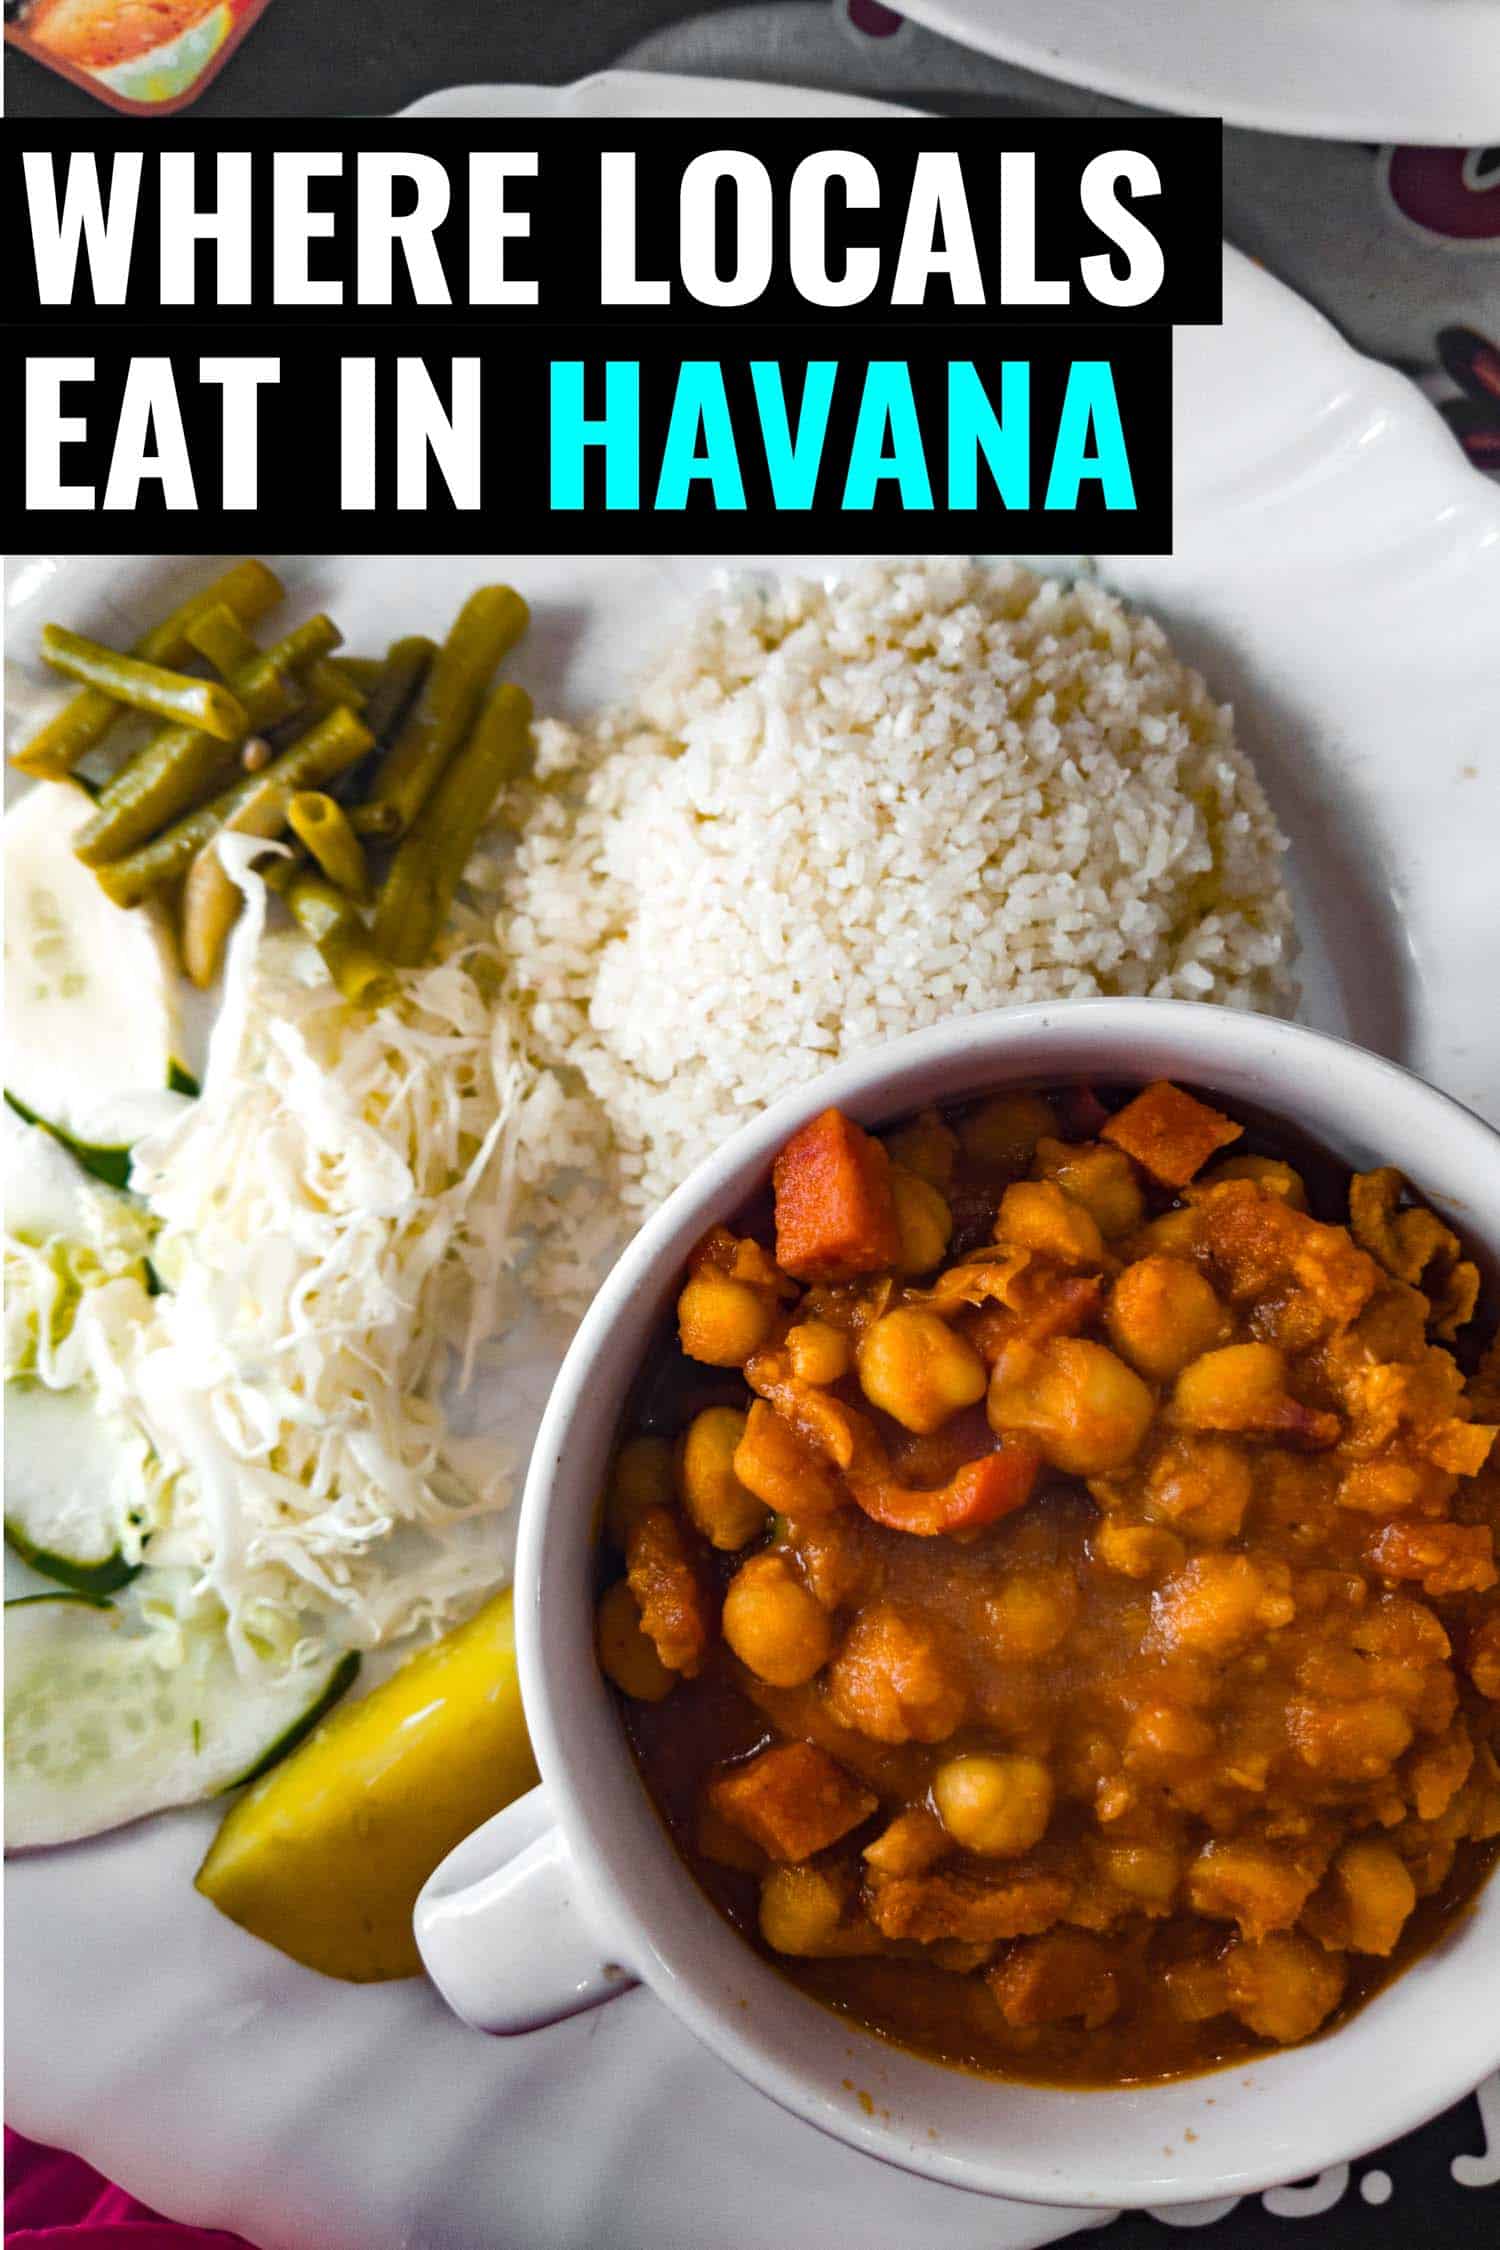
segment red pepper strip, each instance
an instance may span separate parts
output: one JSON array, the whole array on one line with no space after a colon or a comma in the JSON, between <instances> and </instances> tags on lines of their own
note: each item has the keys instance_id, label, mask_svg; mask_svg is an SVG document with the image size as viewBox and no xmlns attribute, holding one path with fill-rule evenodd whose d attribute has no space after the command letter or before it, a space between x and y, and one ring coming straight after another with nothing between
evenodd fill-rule
<instances>
[{"instance_id":1,"label":"red pepper strip","mask_svg":"<svg viewBox=\"0 0 1500 2250\"><path fill-rule=\"evenodd\" d=\"M1342 1434L1342 1425L1337 1414L1310 1408L1288 1396L1269 1403L1254 1411L1253 1419L1241 1427L1245 1435L1264 1437L1302 1451L1321 1451L1335 1445Z\"/></svg>"},{"instance_id":2,"label":"red pepper strip","mask_svg":"<svg viewBox=\"0 0 1500 2250\"><path fill-rule=\"evenodd\" d=\"M1099 1313L1103 1297L1103 1282L1095 1276L1053 1276L1029 1305L1023 1300L1015 1307L985 1306L971 1319L968 1334L987 1365L993 1366L1006 1345L1018 1341L1036 1344L1055 1336L1079 1334Z\"/></svg>"},{"instance_id":3,"label":"red pepper strip","mask_svg":"<svg viewBox=\"0 0 1500 2250\"><path fill-rule=\"evenodd\" d=\"M1008 1437L999 1450L965 1464L944 1487L925 1491L904 1487L887 1478L874 1483L850 1479L856 1503L870 1518L888 1528L922 1536L935 1536L979 1528L1017 1511L1031 1495L1041 1463L1041 1451L1029 1437Z\"/></svg>"},{"instance_id":4,"label":"red pepper strip","mask_svg":"<svg viewBox=\"0 0 1500 2250\"><path fill-rule=\"evenodd\" d=\"M1015 1511L1030 1497L1043 1458L1039 1447L1028 1437L1008 1434L1000 1449L962 1466L947 1485L932 1490L905 1487L892 1476L889 1456L870 1417L819 1389L782 1374L783 1356L768 1351L751 1359L745 1371L753 1387L813 1450L840 1470L856 1503L871 1519L888 1527L927 1537L981 1527Z\"/></svg>"}]
</instances>

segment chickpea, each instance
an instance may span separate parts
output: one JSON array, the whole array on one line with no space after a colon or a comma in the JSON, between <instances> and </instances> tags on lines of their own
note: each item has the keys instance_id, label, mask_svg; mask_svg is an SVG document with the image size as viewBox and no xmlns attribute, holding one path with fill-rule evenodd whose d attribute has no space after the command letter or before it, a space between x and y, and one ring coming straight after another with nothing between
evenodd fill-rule
<instances>
[{"instance_id":1,"label":"chickpea","mask_svg":"<svg viewBox=\"0 0 1500 2250\"><path fill-rule=\"evenodd\" d=\"M1016 1754L969 1754L949 1759L939 1766L932 1783L933 1800L946 1830L962 1848L990 1857L1012 1857L1026 1852L1040 1840L1050 1820L1055 1792L1048 1767L1038 1758Z\"/></svg>"},{"instance_id":2,"label":"chickpea","mask_svg":"<svg viewBox=\"0 0 1500 2250\"><path fill-rule=\"evenodd\" d=\"M1385 1957L1392 1952L1417 1902L1416 1884L1408 1867L1391 1844L1379 1838L1356 1837L1343 1847L1332 1864L1322 1890L1303 1915L1303 1926L1324 1945Z\"/></svg>"},{"instance_id":3,"label":"chickpea","mask_svg":"<svg viewBox=\"0 0 1500 2250\"><path fill-rule=\"evenodd\" d=\"M700 1411L685 1434L680 1461L684 1505L690 1518L716 1548L728 1552L737 1551L764 1529L768 1513L765 1504L743 1486L734 1472L734 1456L747 1426L747 1414L730 1407L716 1407Z\"/></svg>"},{"instance_id":4,"label":"chickpea","mask_svg":"<svg viewBox=\"0 0 1500 2250\"><path fill-rule=\"evenodd\" d=\"M1267 1411L1286 1395L1286 1362L1283 1354L1273 1345L1257 1342L1212 1349L1187 1365L1177 1379L1172 1400L1173 1419L1192 1428L1227 1431L1256 1428Z\"/></svg>"},{"instance_id":5,"label":"chickpea","mask_svg":"<svg viewBox=\"0 0 1500 2250\"><path fill-rule=\"evenodd\" d=\"M1102 1145L1073 1145L1044 1136L1038 1143L1032 1167L1033 1179L1051 1180L1090 1213L1106 1240L1127 1235L1140 1225L1144 1214L1144 1198L1132 1163L1123 1151Z\"/></svg>"},{"instance_id":6,"label":"chickpea","mask_svg":"<svg viewBox=\"0 0 1500 2250\"><path fill-rule=\"evenodd\" d=\"M1309 1206L1305 1186L1299 1172L1279 1159L1250 1155L1243 1155L1227 1159L1201 1175L1196 1185L1211 1187L1233 1180L1249 1180L1279 1196L1296 1210L1305 1212Z\"/></svg>"},{"instance_id":7,"label":"chickpea","mask_svg":"<svg viewBox=\"0 0 1500 2250\"><path fill-rule=\"evenodd\" d=\"M1225 1313L1210 1284L1196 1267L1177 1257L1155 1253L1127 1266L1112 1285L1105 1320L1112 1343L1127 1361L1150 1380L1164 1382L1176 1376L1186 1365L1221 1341L1228 1330Z\"/></svg>"},{"instance_id":8,"label":"chickpea","mask_svg":"<svg viewBox=\"0 0 1500 2250\"><path fill-rule=\"evenodd\" d=\"M1287 1707L1287 1733L1300 1759L1317 1774L1336 1780L1369 1783L1381 1779L1411 1745L1414 1733L1413 1719L1392 1696L1378 1695L1334 1702L1311 1697L1294 1699Z\"/></svg>"},{"instance_id":9,"label":"chickpea","mask_svg":"<svg viewBox=\"0 0 1500 2250\"><path fill-rule=\"evenodd\" d=\"M1021 1342L1008 1346L997 1361L989 1389L988 1416L994 1431L1027 1433L1036 1439L1048 1463L1067 1474L1084 1477L1103 1475L1127 1465L1143 1442L1153 1414L1153 1396L1137 1375L1107 1347L1083 1338L1054 1337L1035 1347Z\"/></svg>"},{"instance_id":10,"label":"chickpea","mask_svg":"<svg viewBox=\"0 0 1500 2250\"><path fill-rule=\"evenodd\" d=\"M1053 1180L1016 1182L1005 1189L993 1231L997 1242L1037 1252L1067 1266L1096 1267L1104 1263L1107 1255L1102 1234L1094 1218L1082 1204L1071 1199Z\"/></svg>"},{"instance_id":11,"label":"chickpea","mask_svg":"<svg viewBox=\"0 0 1500 2250\"><path fill-rule=\"evenodd\" d=\"M1091 1557L1102 1567L1135 1580L1155 1579L1180 1566L1186 1555L1185 1545L1175 1534L1154 1525L1127 1523L1108 1516L1092 1535L1089 1545Z\"/></svg>"},{"instance_id":12,"label":"chickpea","mask_svg":"<svg viewBox=\"0 0 1500 2250\"><path fill-rule=\"evenodd\" d=\"M1209 1918L1236 1921L1245 1937L1260 1938L1270 1931L1288 1928L1297 1920L1318 1880L1316 1870L1293 1845L1247 1836L1213 1838L1197 1853L1187 1873L1187 1900L1195 1911Z\"/></svg>"},{"instance_id":13,"label":"chickpea","mask_svg":"<svg viewBox=\"0 0 1500 2250\"><path fill-rule=\"evenodd\" d=\"M812 1319L795 1325L787 1334L785 1342L793 1373L799 1380L823 1387L831 1385L849 1371L853 1355L850 1340L843 1331L822 1320Z\"/></svg>"},{"instance_id":14,"label":"chickpea","mask_svg":"<svg viewBox=\"0 0 1500 2250\"><path fill-rule=\"evenodd\" d=\"M1094 1861L1103 1880L1130 1898L1141 1912L1160 1915L1169 1913L1174 1905L1182 1870L1180 1851L1171 1843L1108 1841L1102 1839L1093 1846Z\"/></svg>"},{"instance_id":15,"label":"chickpea","mask_svg":"<svg viewBox=\"0 0 1500 2250\"><path fill-rule=\"evenodd\" d=\"M711 1267L703 1267L689 1279L678 1300L679 1334L683 1351L690 1357L714 1366L741 1367L766 1341L778 1315L774 1297Z\"/></svg>"},{"instance_id":16,"label":"chickpea","mask_svg":"<svg viewBox=\"0 0 1500 2250\"><path fill-rule=\"evenodd\" d=\"M946 1191L952 1180L958 1141L935 1109L927 1109L906 1125L887 1136L885 1146L893 1164L919 1176L940 1191Z\"/></svg>"},{"instance_id":17,"label":"chickpea","mask_svg":"<svg viewBox=\"0 0 1500 2250\"><path fill-rule=\"evenodd\" d=\"M923 1805L900 1812L864 1850L862 1856L867 1864L886 1874L906 1876L924 1873L949 1852L951 1841L936 1815Z\"/></svg>"},{"instance_id":18,"label":"chickpea","mask_svg":"<svg viewBox=\"0 0 1500 2250\"><path fill-rule=\"evenodd\" d=\"M1126 1743L1126 1764L1133 1770L1156 1778L1171 1777L1211 1755L1218 1741L1212 1724L1195 1712L1175 1704L1149 1704L1142 1707L1131 1722Z\"/></svg>"},{"instance_id":19,"label":"chickpea","mask_svg":"<svg viewBox=\"0 0 1500 2250\"><path fill-rule=\"evenodd\" d=\"M1129 1246L1131 1256L1138 1257L1157 1252L1185 1258L1190 1256L1196 1244L1198 1232L1198 1213L1192 1206L1183 1206L1165 1212L1140 1227Z\"/></svg>"},{"instance_id":20,"label":"chickpea","mask_svg":"<svg viewBox=\"0 0 1500 2250\"><path fill-rule=\"evenodd\" d=\"M952 1216L946 1201L934 1186L914 1172L894 1165L889 1173L901 1249L898 1271L908 1274L926 1273L940 1263L952 1232Z\"/></svg>"},{"instance_id":21,"label":"chickpea","mask_svg":"<svg viewBox=\"0 0 1500 2250\"><path fill-rule=\"evenodd\" d=\"M1346 1965L1341 1955L1327 1952L1308 1939L1291 1932L1278 1932L1253 1943L1238 1942L1222 1957L1230 2008L1256 2034L1284 2045L1303 2039L1317 2030L1341 1999L1346 1978Z\"/></svg>"},{"instance_id":22,"label":"chickpea","mask_svg":"<svg viewBox=\"0 0 1500 2250\"><path fill-rule=\"evenodd\" d=\"M968 1696L961 1648L941 1621L887 1601L861 1608L828 1672L828 1706L839 1723L883 1743L938 1742L952 1735L965 1718Z\"/></svg>"},{"instance_id":23,"label":"chickpea","mask_svg":"<svg viewBox=\"0 0 1500 2250\"><path fill-rule=\"evenodd\" d=\"M1069 1572L1057 1571L1046 1574L1018 1574L1007 1579L985 1605L986 1642L1002 1660L1022 1661L1046 1656L1065 1639L1076 1614L1078 1603L1076 1583Z\"/></svg>"},{"instance_id":24,"label":"chickpea","mask_svg":"<svg viewBox=\"0 0 1500 2250\"><path fill-rule=\"evenodd\" d=\"M992 1097L958 1122L958 1135L964 1151L974 1162L1019 1171L1025 1169L1040 1138L1056 1132L1057 1118L1049 1103L1038 1094L1023 1092Z\"/></svg>"},{"instance_id":25,"label":"chickpea","mask_svg":"<svg viewBox=\"0 0 1500 2250\"><path fill-rule=\"evenodd\" d=\"M1168 1441L1151 1463L1145 1484L1144 1503L1154 1522L1172 1524L1204 1542L1218 1544L1237 1537L1253 1491L1253 1473L1243 1448L1227 1440L1213 1437L1186 1436Z\"/></svg>"},{"instance_id":26,"label":"chickpea","mask_svg":"<svg viewBox=\"0 0 1500 2250\"><path fill-rule=\"evenodd\" d=\"M1254 1561L1247 1555L1210 1552L1195 1556L1153 1596L1153 1634L1158 1644L1180 1653L1218 1659L1240 1654L1256 1639L1291 1622L1295 1612L1287 1566L1272 1557Z\"/></svg>"},{"instance_id":27,"label":"chickpea","mask_svg":"<svg viewBox=\"0 0 1500 2250\"><path fill-rule=\"evenodd\" d=\"M860 1385L871 1403L917 1434L931 1434L955 1412L978 1401L985 1393L988 1377L984 1363L971 1343L953 1330L937 1314L921 1308L898 1308L872 1323L860 1341L856 1354Z\"/></svg>"},{"instance_id":28,"label":"chickpea","mask_svg":"<svg viewBox=\"0 0 1500 2250\"><path fill-rule=\"evenodd\" d=\"M824 1665L832 1649L832 1623L782 1555L758 1554L742 1565L725 1594L722 1616L724 1638L736 1656L759 1678L780 1688L803 1685Z\"/></svg>"},{"instance_id":29,"label":"chickpea","mask_svg":"<svg viewBox=\"0 0 1500 2250\"><path fill-rule=\"evenodd\" d=\"M623 1553L627 1550L632 1525L651 1507L672 1506L677 1498L671 1445L664 1439L639 1435L626 1441L615 1457L607 1482L604 1510L605 1529L610 1542Z\"/></svg>"},{"instance_id":30,"label":"chickpea","mask_svg":"<svg viewBox=\"0 0 1500 2250\"><path fill-rule=\"evenodd\" d=\"M677 1676L663 1664L655 1646L643 1630L636 1601L627 1581L623 1578L610 1587L600 1601L596 1620L598 1657L602 1669L620 1690L635 1701L661 1702L676 1683Z\"/></svg>"},{"instance_id":31,"label":"chickpea","mask_svg":"<svg viewBox=\"0 0 1500 2250\"><path fill-rule=\"evenodd\" d=\"M814 1958L875 1953L883 1949L879 1933L860 1915L844 1920L849 1886L832 1870L806 1865L773 1867L762 1882L759 1915L760 1932L772 1950L789 1956Z\"/></svg>"},{"instance_id":32,"label":"chickpea","mask_svg":"<svg viewBox=\"0 0 1500 2250\"><path fill-rule=\"evenodd\" d=\"M763 1885L759 1918L762 1935L774 1951L793 1956L815 1956L836 1930L843 1911L843 1893L833 1879L821 1870L797 1867L773 1870Z\"/></svg>"}]
</instances>

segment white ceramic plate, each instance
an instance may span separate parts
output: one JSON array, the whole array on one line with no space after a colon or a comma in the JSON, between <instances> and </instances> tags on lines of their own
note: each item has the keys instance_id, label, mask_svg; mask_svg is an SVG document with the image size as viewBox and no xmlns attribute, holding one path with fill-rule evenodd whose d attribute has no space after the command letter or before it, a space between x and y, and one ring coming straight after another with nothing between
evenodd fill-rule
<instances>
[{"instance_id":1,"label":"white ceramic plate","mask_svg":"<svg viewBox=\"0 0 1500 2250\"><path fill-rule=\"evenodd\" d=\"M1221 117L1229 124L1332 139L1475 145L1492 140L1500 123L1500 10L1493 0L1123 0L1060 0L1041 8L1032 0L900 0L901 12L968 46L1059 80L1155 107Z\"/></svg>"},{"instance_id":2,"label":"white ceramic plate","mask_svg":"<svg viewBox=\"0 0 1500 2250\"><path fill-rule=\"evenodd\" d=\"M215 1816L189 1812L8 1868L9 2112L22 2131L73 2147L173 2216L236 2228L274 2250L670 2250L711 2237L724 2250L814 2250L840 2240L879 2250L1018 2250L1098 2217L995 2203L913 2180L834 2144L743 2087L644 1994L520 2042L490 2043L462 2029L420 1983L358 1990L307 1974L223 1921L190 1887ZM1224 330L1183 335L1177 360L1178 554L1109 563L1107 577L1157 609L1230 697L1293 841L1308 940L1306 1019L1398 1056L1490 1116L1500 1116L1500 1060L1493 1031L1493 839L1500 829L1500 685L1493 640L1500 603L1500 497L1465 466L1435 415L1401 379L1355 357L1322 319L1238 257L1228 257ZM567 710L619 687L708 575L689 559L503 558L538 612L525 670L539 703ZM308 557L279 562L302 600L334 610L357 647L418 626L439 630L486 566L475 558ZM11 566L10 653L24 659L44 616L124 629L203 565L37 558ZM654 113L699 113L698 86L651 80ZM594 81L583 98L634 115L637 86ZM719 104L768 108L769 91L716 88Z\"/></svg>"}]
</instances>

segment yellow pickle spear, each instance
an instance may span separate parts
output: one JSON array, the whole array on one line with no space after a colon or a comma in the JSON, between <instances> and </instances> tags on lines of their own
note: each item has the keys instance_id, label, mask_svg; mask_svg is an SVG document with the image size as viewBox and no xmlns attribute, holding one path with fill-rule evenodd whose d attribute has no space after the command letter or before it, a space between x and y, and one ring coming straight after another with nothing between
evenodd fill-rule
<instances>
[{"instance_id":1,"label":"yellow pickle spear","mask_svg":"<svg viewBox=\"0 0 1500 2250\"><path fill-rule=\"evenodd\" d=\"M196 1888L242 1927L314 1970L350 1981L374 1983L422 1972L411 1924L416 1895L441 1858L478 1825L533 1786L538 1778L521 1707L515 1655L512 1597L509 1589L490 1600L473 1618L414 1655L367 1697L337 1707L298 1748L232 1806L196 1877Z\"/></svg>"}]
</instances>

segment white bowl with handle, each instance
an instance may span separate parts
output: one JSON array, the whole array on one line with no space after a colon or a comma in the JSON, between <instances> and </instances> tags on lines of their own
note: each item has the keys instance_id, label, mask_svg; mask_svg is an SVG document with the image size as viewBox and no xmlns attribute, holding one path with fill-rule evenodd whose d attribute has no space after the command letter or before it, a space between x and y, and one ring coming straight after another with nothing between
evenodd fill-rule
<instances>
[{"instance_id":1,"label":"white bowl with handle","mask_svg":"<svg viewBox=\"0 0 1500 2250\"><path fill-rule=\"evenodd\" d=\"M750 2083L813 2124L878 2157L953 2185L1024 2200L1106 2209L1232 2196L1308 2175L1393 2140L1461 2097L1500 2064L1500 1882L1491 1883L1441 1942L1343 2026L1322 2038L1192 2079L1126 2089L1055 2089L951 2070L886 2042L798 1991L738 1937L692 1880L645 1792L593 1649L596 1508L626 1400L697 1239L763 1187L776 1152L799 1125L831 1103L874 1128L922 1106L1021 1085L1173 1079L1278 1116L1355 1167L1394 1163L1479 1255L1492 1281L1500 1251L1500 1134L1389 1060L1277 1019L1176 1002L1106 998L1012 1008L948 1023L854 1058L752 1120L696 1172L641 1229L595 1300L560 1371L536 1445L523 1505L515 1581L521 1684L543 1784L459 1845L429 1881L416 1907L416 1935L432 1979L462 2018L490 2034L519 2035L590 2008L641 1981Z\"/></svg>"}]
</instances>

